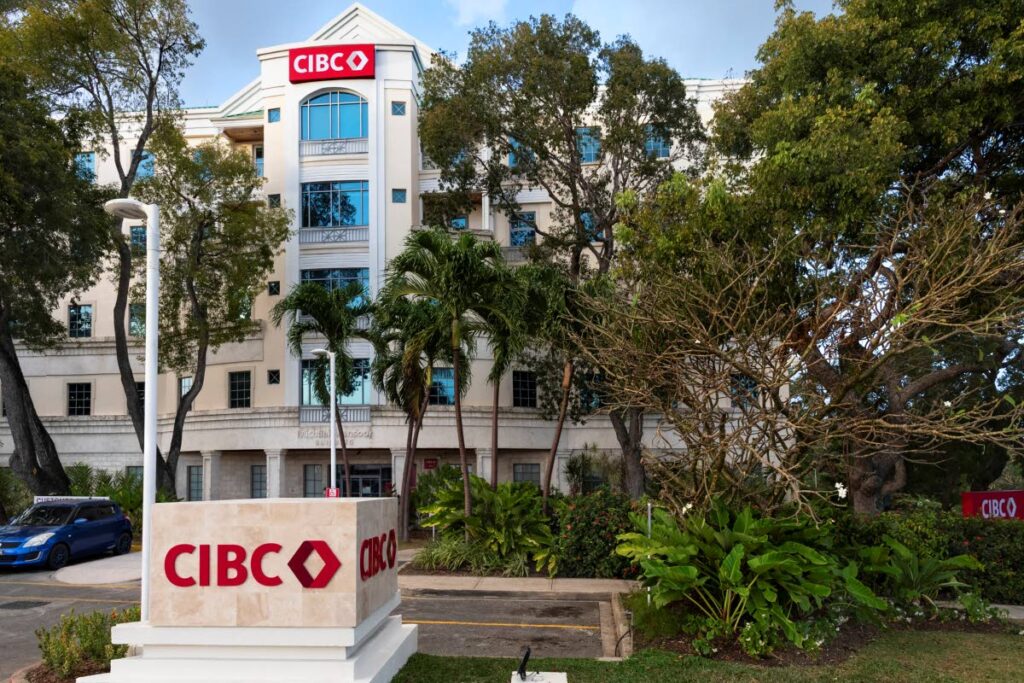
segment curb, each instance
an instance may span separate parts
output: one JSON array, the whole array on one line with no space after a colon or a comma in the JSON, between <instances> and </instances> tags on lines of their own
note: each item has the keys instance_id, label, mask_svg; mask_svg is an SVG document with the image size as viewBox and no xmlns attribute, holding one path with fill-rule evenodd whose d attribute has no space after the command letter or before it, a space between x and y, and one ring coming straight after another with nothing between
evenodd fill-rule
<instances>
[{"instance_id":1,"label":"curb","mask_svg":"<svg viewBox=\"0 0 1024 683\"><path fill-rule=\"evenodd\" d=\"M9 683L27 683L27 672L35 668L41 664L41 660L27 666L16 672L9 678Z\"/></svg>"}]
</instances>

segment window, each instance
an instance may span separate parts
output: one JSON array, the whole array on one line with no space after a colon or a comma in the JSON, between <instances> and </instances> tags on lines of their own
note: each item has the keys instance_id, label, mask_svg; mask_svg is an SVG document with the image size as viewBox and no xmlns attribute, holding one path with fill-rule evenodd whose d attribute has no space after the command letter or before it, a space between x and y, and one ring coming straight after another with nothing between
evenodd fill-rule
<instances>
[{"instance_id":1,"label":"window","mask_svg":"<svg viewBox=\"0 0 1024 683\"><path fill-rule=\"evenodd\" d=\"M84 179L91 181L95 179L95 152L82 152L75 155L75 165L78 175Z\"/></svg>"},{"instance_id":2,"label":"window","mask_svg":"<svg viewBox=\"0 0 1024 683\"><path fill-rule=\"evenodd\" d=\"M75 304L69 306L69 336L73 338L88 338L92 336L92 305L87 305Z\"/></svg>"},{"instance_id":3,"label":"window","mask_svg":"<svg viewBox=\"0 0 1024 683\"><path fill-rule=\"evenodd\" d=\"M511 149L508 156L508 164L511 169L516 169L521 161L529 161L533 159L533 154L514 138L509 138L509 145Z\"/></svg>"},{"instance_id":4,"label":"window","mask_svg":"<svg viewBox=\"0 0 1024 683\"><path fill-rule=\"evenodd\" d=\"M402 101L393 101L391 104L391 112L393 116L406 116L406 102Z\"/></svg>"},{"instance_id":5,"label":"window","mask_svg":"<svg viewBox=\"0 0 1024 683\"><path fill-rule=\"evenodd\" d=\"M370 366L369 359L358 358L353 360L354 369L353 388L349 393L337 395L337 401L339 405L367 405L369 401L370 383L369 376ZM301 388L300 393L301 405L310 406L325 405L319 398L316 389L316 377L317 367L323 363L325 368L327 361L316 358L301 360ZM325 370L324 375L328 374Z\"/></svg>"},{"instance_id":6,"label":"window","mask_svg":"<svg viewBox=\"0 0 1024 683\"><path fill-rule=\"evenodd\" d=\"M317 282L330 291L343 286L350 282L360 282L365 293L369 293L369 270L365 268L337 268L335 269L314 269L301 271L301 282Z\"/></svg>"},{"instance_id":7,"label":"window","mask_svg":"<svg viewBox=\"0 0 1024 683\"><path fill-rule=\"evenodd\" d=\"M251 373L248 371L238 371L236 372L229 372L229 408L247 408L251 407Z\"/></svg>"},{"instance_id":8,"label":"window","mask_svg":"<svg viewBox=\"0 0 1024 683\"><path fill-rule=\"evenodd\" d=\"M238 300L238 320L252 320L252 311L253 301L251 295L246 294Z\"/></svg>"},{"instance_id":9,"label":"window","mask_svg":"<svg viewBox=\"0 0 1024 683\"><path fill-rule=\"evenodd\" d=\"M540 473L540 463L515 463L513 466L513 478L514 482L527 482L535 484L539 488L541 484Z\"/></svg>"},{"instance_id":10,"label":"window","mask_svg":"<svg viewBox=\"0 0 1024 683\"><path fill-rule=\"evenodd\" d=\"M535 232L536 216L535 212L522 212L513 217L510 221L510 240L511 246L523 246L535 243Z\"/></svg>"},{"instance_id":11,"label":"window","mask_svg":"<svg viewBox=\"0 0 1024 683\"><path fill-rule=\"evenodd\" d=\"M671 141L664 138L656 133L652 125L646 126L647 136L645 143L645 149L648 155L654 158L666 158L670 156L672 146Z\"/></svg>"},{"instance_id":12,"label":"window","mask_svg":"<svg viewBox=\"0 0 1024 683\"><path fill-rule=\"evenodd\" d=\"M136 399L140 407L144 409L145 403L145 382L140 382L135 382L136 392Z\"/></svg>"},{"instance_id":13,"label":"window","mask_svg":"<svg viewBox=\"0 0 1024 683\"><path fill-rule=\"evenodd\" d=\"M129 325L128 323L129 334L133 336L145 336L145 304L137 303L131 303L129 306Z\"/></svg>"},{"instance_id":14,"label":"window","mask_svg":"<svg viewBox=\"0 0 1024 683\"><path fill-rule=\"evenodd\" d=\"M130 246L135 248L144 249L146 248L147 236L146 226L141 225L139 226L132 226L130 229Z\"/></svg>"},{"instance_id":15,"label":"window","mask_svg":"<svg viewBox=\"0 0 1024 683\"><path fill-rule=\"evenodd\" d=\"M137 482L142 483L144 476L144 466L126 466L125 470L127 476L133 479Z\"/></svg>"},{"instance_id":16,"label":"window","mask_svg":"<svg viewBox=\"0 0 1024 683\"><path fill-rule=\"evenodd\" d=\"M276 385L280 384L280 369L272 369L267 371L267 381L268 385Z\"/></svg>"},{"instance_id":17,"label":"window","mask_svg":"<svg viewBox=\"0 0 1024 683\"><path fill-rule=\"evenodd\" d=\"M308 140L362 138L368 136L368 110L366 100L352 92L332 91L319 94L304 101L300 106L301 124L301 139Z\"/></svg>"},{"instance_id":18,"label":"window","mask_svg":"<svg viewBox=\"0 0 1024 683\"><path fill-rule=\"evenodd\" d=\"M323 474L323 469L322 465L316 464L307 464L303 466L303 475L304 487L303 485L304 497L308 498L315 497L322 497L324 493Z\"/></svg>"},{"instance_id":19,"label":"window","mask_svg":"<svg viewBox=\"0 0 1024 683\"><path fill-rule=\"evenodd\" d=\"M580 213L580 218L583 228L585 234L591 242L601 240L603 237L603 231L598 231L596 225L596 221L592 213L588 211L584 211Z\"/></svg>"},{"instance_id":20,"label":"window","mask_svg":"<svg viewBox=\"0 0 1024 683\"><path fill-rule=\"evenodd\" d=\"M736 373L731 375L729 392L731 401L733 406L742 410L754 406L757 402L759 392L756 380L748 375L741 373Z\"/></svg>"},{"instance_id":21,"label":"window","mask_svg":"<svg viewBox=\"0 0 1024 683\"><path fill-rule=\"evenodd\" d=\"M265 177L264 172L264 146L261 144L257 145L253 145L253 158L256 172L259 177Z\"/></svg>"},{"instance_id":22,"label":"window","mask_svg":"<svg viewBox=\"0 0 1024 683\"><path fill-rule=\"evenodd\" d=\"M428 402L431 405L454 405L455 398L454 373L452 368L434 368L432 375L432 380Z\"/></svg>"},{"instance_id":23,"label":"window","mask_svg":"<svg viewBox=\"0 0 1024 683\"><path fill-rule=\"evenodd\" d=\"M268 284L268 295L272 296L276 296L280 295L280 281L269 281Z\"/></svg>"},{"instance_id":24,"label":"window","mask_svg":"<svg viewBox=\"0 0 1024 683\"><path fill-rule=\"evenodd\" d=\"M67 406L67 414L70 416L86 416L91 415L91 383L68 383Z\"/></svg>"},{"instance_id":25,"label":"window","mask_svg":"<svg viewBox=\"0 0 1024 683\"><path fill-rule=\"evenodd\" d=\"M203 467L200 465L190 465L186 467L187 481L187 501L203 501Z\"/></svg>"},{"instance_id":26,"label":"window","mask_svg":"<svg viewBox=\"0 0 1024 683\"><path fill-rule=\"evenodd\" d=\"M599 128L582 127L576 129L577 143L577 147L581 163L587 164L598 163L600 159L600 147Z\"/></svg>"},{"instance_id":27,"label":"window","mask_svg":"<svg viewBox=\"0 0 1024 683\"><path fill-rule=\"evenodd\" d=\"M280 108L270 108L267 113L267 117L268 123L276 123L280 121Z\"/></svg>"},{"instance_id":28,"label":"window","mask_svg":"<svg viewBox=\"0 0 1024 683\"><path fill-rule=\"evenodd\" d=\"M281 194L277 193L267 195L268 207L271 208L281 208Z\"/></svg>"},{"instance_id":29,"label":"window","mask_svg":"<svg viewBox=\"0 0 1024 683\"><path fill-rule=\"evenodd\" d=\"M251 465L250 472L250 498L267 498L267 474L266 465L261 464L259 465Z\"/></svg>"},{"instance_id":30,"label":"window","mask_svg":"<svg viewBox=\"0 0 1024 683\"><path fill-rule=\"evenodd\" d=\"M179 388L179 399L184 396L187 392L191 390L193 382L193 378L190 376L188 377L183 377L179 378L178 382Z\"/></svg>"},{"instance_id":31,"label":"window","mask_svg":"<svg viewBox=\"0 0 1024 683\"><path fill-rule=\"evenodd\" d=\"M536 373L528 371L513 371L512 376L513 406L520 407L535 408L537 405L537 388Z\"/></svg>"},{"instance_id":32,"label":"window","mask_svg":"<svg viewBox=\"0 0 1024 683\"><path fill-rule=\"evenodd\" d=\"M463 230L468 228L468 216L456 216L450 220L449 227L454 230Z\"/></svg>"},{"instance_id":33,"label":"window","mask_svg":"<svg viewBox=\"0 0 1024 683\"><path fill-rule=\"evenodd\" d=\"M307 183L302 184L302 227L323 227L368 225L368 181L336 181Z\"/></svg>"},{"instance_id":34,"label":"window","mask_svg":"<svg viewBox=\"0 0 1024 683\"><path fill-rule=\"evenodd\" d=\"M407 191L404 189L392 189L392 202L398 204L402 204L406 203L407 199Z\"/></svg>"},{"instance_id":35,"label":"window","mask_svg":"<svg viewBox=\"0 0 1024 683\"><path fill-rule=\"evenodd\" d=\"M141 158L137 167L136 174L136 179L140 180L153 177L155 170L155 156L150 152L144 150L141 154Z\"/></svg>"},{"instance_id":36,"label":"window","mask_svg":"<svg viewBox=\"0 0 1024 683\"><path fill-rule=\"evenodd\" d=\"M316 358L304 359L301 362L301 405L308 406L317 406L325 404L319 398L315 387L316 383L315 379L317 366L326 361Z\"/></svg>"}]
</instances>

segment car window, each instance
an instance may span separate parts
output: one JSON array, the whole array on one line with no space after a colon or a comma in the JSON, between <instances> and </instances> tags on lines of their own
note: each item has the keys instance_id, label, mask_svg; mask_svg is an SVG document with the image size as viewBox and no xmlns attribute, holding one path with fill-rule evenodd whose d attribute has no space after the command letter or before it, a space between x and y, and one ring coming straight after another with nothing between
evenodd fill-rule
<instances>
[{"instance_id":1,"label":"car window","mask_svg":"<svg viewBox=\"0 0 1024 683\"><path fill-rule=\"evenodd\" d=\"M58 526L68 523L73 509L67 506L40 505L31 507L10 523L15 526Z\"/></svg>"},{"instance_id":2,"label":"car window","mask_svg":"<svg viewBox=\"0 0 1024 683\"><path fill-rule=\"evenodd\" d=\"M100 518L100 516L98 508L94 506L82 506L76 514L76 519L81 518L90 521L94 521Z\"/></svg>"},{"instance_id":3,"label":"car window","mask_svg":"<svg viewBox=\"0 0 1024 683\"><path fill-rule=\"evenodd\" d=\"M115 516L115 510L113 505L105 505L97 508L98 517L101 519L107 519L111 518Z\"/></svg>"}]
</instances>

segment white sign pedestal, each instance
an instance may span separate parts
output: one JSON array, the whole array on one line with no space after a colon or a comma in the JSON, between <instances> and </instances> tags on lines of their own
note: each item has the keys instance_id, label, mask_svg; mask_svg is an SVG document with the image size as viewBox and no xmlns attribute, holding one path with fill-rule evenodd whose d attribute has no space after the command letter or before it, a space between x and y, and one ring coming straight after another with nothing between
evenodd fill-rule
<instances>
[{"instance_id":1,"label":"white sign pedestal","mask_svg":"<svg viewBox=\"0 0 1024 683\"><path fill-rule=\"evenodd\" d=\"M273 500L159 504L154 507L149 623L120 624L112 630L113 643L133 646L136 655L113 661L110 673L80 678L79 683L388 683L417 649L417 626L402 623L400 616L388 616L399 606L394 521L397 515L395 499L344 499L303 501Z\"/></svg>"},{"instance_id":2,"label":"white sign pedestal","mask_svg":"<svg viewBox=\"0 0 1024 683\"><path fill-rule=\"evenodd\" d=\"M517 672L513 672L511 679L511 683L568 683L567 674L563 672L538 672L528 673L527 677L524 682L519 676Z\"/></svg>"}]
</instances>

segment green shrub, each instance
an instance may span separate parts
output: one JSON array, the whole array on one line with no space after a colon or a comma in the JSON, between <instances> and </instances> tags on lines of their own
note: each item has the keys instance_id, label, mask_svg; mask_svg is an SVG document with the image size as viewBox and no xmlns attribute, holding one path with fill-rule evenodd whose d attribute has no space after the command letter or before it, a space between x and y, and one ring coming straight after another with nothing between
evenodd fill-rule
<instances>
[{"instance_id":1,"label":"green shrub","mask_svg":"<svg viewBox=\"0 0 1024 683\"><path fill-rule=\"evenodd\" d=\"M689 628L698 636L693 645L705 653L718 638L737 640L750 655L767 655L784 639L803 649L813 649L822 643L826 633L834 633L834 624L826 618L825 607L850 607L859 610L883 610L888 606L857 578L857 564L843 562L832 551L832 528L828 525L815 526L810 520L757 517L749 507L736 514L719 501L704 514L690 514L680 522L663 509L655 509L651 537L646 536L646 516L631 515L638 532L623 534L617 551L639 565L645 583L650 586L654 604L660 607L680 602L686 604L694 616Z\"/></svg>"},{"instance_id":2,"label":"green shrub","mask_svg":"<svg viewBox=\"0 0 1024 683\"><path fill-rule=\"evenodd\" d=\"M0 524L6 524L8 519L16 516L32 504L32 495L25 485L13 472L10 468L0 466Z\"/></svg>"},{"instance_id":3,"label":"green shrub","mask_svg":"<svg viewBox=\"0 0 1024 683\"><path fill-rule=\"evenodd\" d=\"M463 537L470 545L483 547L504 570L513 569L526 573L528 558L532 556L540 568L544 565L552 574L555 570L554 557L551 552L552 535L548 519L542 512L540 490L531 484L504 482L493 490L483 478L471 476L472 515L466 518L463 511L463 489L461 481L450 481L436 490L434 503L419 511L429 517L424 522L424 526L437 528L443 536Z\"/></svg>"},{"instance_id":4,"label":"green shrub","mask_svg":"<svg viewBox=\"0 0 1024 683\"><path fill-rule=\"evenodd\" d=\"M619 535L632 529L629 517L631 508L629 499L623 495L615 494L606 488L601 488L590 494L569 498L562 502L557 508L557 522L558 530L554 540L553 552L557 559L558 575L567 577L616 578L636 574L626 558L615 552Z\"/></svg>"},{"instance_id":5,"label":"green shrub","mask_svg":"<svg viewBox=\"0 0 1024 683\"><path fill-rule=\"evenodd\" d=\"M78 463L65 468L71 483L71 494L77 496L90 496L107 497L119 505L132 524L136 534L141 533L142 517L143 483L141 477L122 471L113 473L103 470L97 470L86 464ZM156 502L172 502L176 499L162 490L157 490Z\"/></svg>"},{"instance_id":6,"label":"green shrub","mask_svg":"<svg viewBox=\"0 0 1024 683\"><path fill-rule=\"evenodd\" d=\"M460 484L462 479L460 468L449 464L443 464L435 469L426 471L416 477L416 485L412 490L411 509L417 512L437 502L437 493L440 489L445 488L456 482ZM421 519L418 525L422 527L425 520Z\"/></svg>"},{"instance_id":7,"label":"green shrub","mask_svg":"<svg viewBox=\"0 0 1024 683\"><path fill-rule=\"evenodd\" d=\"M139 607L131 607L124 610L100 611L87 614L77 614L73 611L61 616L59 624L50 629L40 628L36 633L44 665L57 676L68 678L92 665L99 664L109 667L110 660L126 656L127 646L111 644L110 629L115 624L140 620Z\"/></svg>"}]
</instances>

